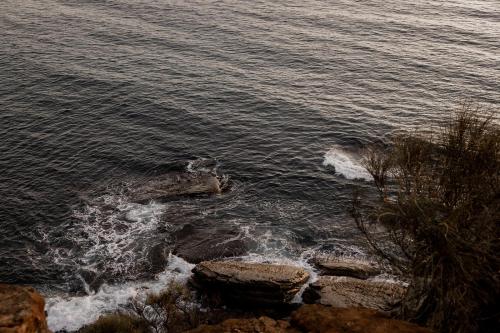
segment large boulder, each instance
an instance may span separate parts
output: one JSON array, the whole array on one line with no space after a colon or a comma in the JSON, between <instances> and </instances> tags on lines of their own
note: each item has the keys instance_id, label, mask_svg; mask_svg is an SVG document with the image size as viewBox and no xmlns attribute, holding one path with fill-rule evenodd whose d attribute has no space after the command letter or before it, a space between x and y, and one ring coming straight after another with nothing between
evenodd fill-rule
<instances>
[{"instance_id":1,"label":"large boulder","mask_svg":"<svg viewBox=\"0 0 500 333\"><path fill-rule=\"evenodd\" d=\"M192 173L188 172L176 172L174 173L168 173L158 177L142 182L131 187L128 194L133 202L143 203L152 200L159 200L173 196L184 195L221 193L222 189L222 184L219 177L212 173L208 172L196 172Z\"/></svg>"},{"instance_id":2,"label":"large boulder","mask_svg":"<svg viewBox=\"0 0 500 333\"><path fill-rule=\"evenodd\" d=\"M279 320L274 320L268 317L263 316L263 317L247 319L229 319L217 325L202 325L195 329L185 333L258 333L300 333L300 332L290 327L290 325L287 321Z\"/></svg>"},{"instance_id":3,"label":"large boulder","mask_svg":"<svg viewBox=\"0 0 500 333\"><path fill-rule=\"evenodd\" d=\"M352 258L338 257L324 256L316 257L313 261L316 267L320 270L320 274L324 275L343 276L348 276L362 279L366 279L372 276L380 274L380 269L376 263Z\"/></svg>"},{"instance_id":4,"label":"large boulder","mask_svg":"<svg viewBox=\"0 0 500 333\"><path fill-rule=\"evenodd\" d=\"M361 280L349 277L320 276L317 281L311 283L304 292L302 296L305 303L316 303L344 308L349 307L362 307L374 309L381 311L390 311L400 302L404 295L405 288L399 284L380 281Z\"/></svg>"},{"instance_id":5,"label":"large boulder","mask_svg":"<svg viewBox=\"0 0 500 333\"><path fill-rule=\"evenodd\" d=\"M197 264L193 270L192 282L194 286L199 288L201 292L209 294L213 297L218 298L224 302L231 303L242 306L266 306L283 305L289 303L295 295L309 278L309 274L302 268L286 265L279 265L259 263L250 263L231 261L208 261Z\"/></svg>"},{"instance_id":6,"label":"large boulder","mask_svg":"<svg viewBox=\"0 0 500 333\"><path fill-rule=\"evenodd\" d=\"M225 228L197 228L188 223L175 233L176 245L173 253L191 263L197 264L203 261L218 259L229 257L239 256L245 254L247 250L247 245L245 241L239 237L239 233L233 229Z\"/></svg>"},{"instance_id":7,"label":"large boulder","mask_svg":"<svg viewBox=\"0 0 500 333\"><path fill-rule=\"evenodd\" d=\"M290 321L292 326L301 332L316 333L394 333L433 333L429 330L407 322L388 318L386 315L371 309L359 308L337 308L318 305L304 305L293 313Z\"/></svg>"},{"instance_id":8,"label":"large boulder","mask_svg":"<svg viewBox=\"0 0 500 333\"><path fill-rule=\"evenodd\" d=\"M51 333L48 329L44 310L45 302L41 295L34 289L30 287L26 287L4 284L0 284L0 333Z\"/></svg>"}]
</instances>

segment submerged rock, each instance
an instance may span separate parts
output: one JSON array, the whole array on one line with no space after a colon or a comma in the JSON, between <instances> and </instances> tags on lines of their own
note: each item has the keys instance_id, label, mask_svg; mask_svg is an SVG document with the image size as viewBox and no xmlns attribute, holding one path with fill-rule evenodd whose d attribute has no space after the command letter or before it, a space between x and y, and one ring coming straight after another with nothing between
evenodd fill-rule
<instances>
[{"instance_id":1,"label":"submerged rock","mask_svg":"<svg viewBox=\"0 0 500 333\"><path fill-rule=\"evenodd\" d=\"M282 305L289 303L302 286L309 278L309 274L302 268L286 265L278 265L258 263L250 263L230 261L208 261L198 264L193 270L192 282L194 286L199 288L201 292L209 294L213 297L219 298L223 301L241 306L254 305L268 306L271 305Z\"/></svg>"},{"instance_id":2,"label":"submerged rock","mask_svg":"<svg viewBox=\"0 0 500 333\"><path fill-rule=\"evenodd\" d=\"M305 303L316 303L344 308L349 307L362 307L374 309L382 311L390 311L403 297L405 289L401 284L378 281L362 280L349 277L319 276L318 280L309 285L303 294L303 299Z\"/></svg>"},{"instance_id":3,"label":"submerged rock","mask_svg":"<svg viewBox=\"0 0 500 333\"><path fill-rule=\"evenodd\" d=\"M322 333L400 333L432 333L428 329L403 321L391 319L385 315L372 309L358 308L337 308L318 305L304 305L291 315L291 326L299 330L299 332Z\"/></svg>"},{"instance_id":4,"label":"submerged rock","mask_svg":"<svg viewBox=\"0 0 500 333\"><path fill-rule=\"evenodd\" d=\"M44 309L45 303L43 298L34 288L18 286L14 285L0 284L0 333L51 333L48 329Z\"/></svg>"},{"instance_id":5,"label":"submerged rock","mask_svg":"<svg viewBox=\"0 0 500 333\"><path fill-rule=\"evenodd\" d=\"M131 201L140 203L147 202L151 200L157 200L180 195L205 194L221 193L222 189L222 184L219 177L212 173L206 172L182 173L178 172L176 173L169 173L155 178L132 188L129 193Z\"/></svg>"},{"instance_id":6,"label":"submerged rock","mask_svg":"<svg viewBox=\"0 0 500 333\"><path fill-rule=\"evenodd\" d=\"M191 263L197 264L203 261L238 256L245 254L247 250L247 246L245 241L239 238L239 233L231 229L215 228L217 229L210 228L198 229L190 224L186 224L181 230L177 231L174 235L176 239L176 245L173 253Z\"/></svg>"},{"instance_id":7,"label":"submerged rock","mask_svg":"<svg viewBox=\"0 0 500 333\"><path fill-rule=\"evenodd\" d=\"M81 277L83 285L83 290L81 291L88 292L97 292L99 289L106 281L105 279L106 275L104 272L81 269L81 270L78 271L78 275Z\"/></svg>"},{"instance_id":8,"label":"submerged rock","mask_svg":"<svg viewBox=\"0 0 500 333\"><path fill-rule=\"evenodd\" d=\"M366 279L375 275L380 274L380 269L377 264L352 258L330 257L318 257L313 260L315 266L319 268L322 275L347 276L353 277L361 279Z\"/></svg>"},{"instance_id":9,"label":"submerged rock","mask_svg":"<svg viewBox=\"0 0 500 333\"><path fill-rule=\"evenodd\" d=\"M150 266L148 270L149 270L155 274L162 272L167 264L168 263L169 255L171 249L168 245L159 243L153 246L149 249L148 254L148 262Z\"/></svg>"}]
</instances>

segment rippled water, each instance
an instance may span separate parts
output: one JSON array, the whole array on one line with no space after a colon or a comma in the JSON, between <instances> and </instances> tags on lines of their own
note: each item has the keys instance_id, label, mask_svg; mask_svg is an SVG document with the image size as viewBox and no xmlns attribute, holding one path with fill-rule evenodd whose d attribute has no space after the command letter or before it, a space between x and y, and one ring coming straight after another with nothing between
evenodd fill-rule
<instances>
[{"instance_id":1,"label":"rippled water","mask_svg":"<svg viewBox=\"0 0 500 333\"><path fill-rule=\"evenodd\" d=\"M158 254L172 248L171 233L187 222L204 229L225 226L240 231L240 237L260 240L249 255L300 260L307 251L325 251L363 255L363 244L345 213L353 185L368 186L355 151L364 144L382 139L396 129L432 125L447 117L448 110L464 97L492 106L500 102L500 5L498 1L346 1L164 1L2 0L0 8L0 281L34 284L47 293L82 294L86 272L105 272L109 283L149 280L167 264L154 262ZM128 184L200 158L217 158L219 171L232 177L234 190L217 197L182 198L168 203L133 204L121 193Z\"/></svg>"}]
</instances>

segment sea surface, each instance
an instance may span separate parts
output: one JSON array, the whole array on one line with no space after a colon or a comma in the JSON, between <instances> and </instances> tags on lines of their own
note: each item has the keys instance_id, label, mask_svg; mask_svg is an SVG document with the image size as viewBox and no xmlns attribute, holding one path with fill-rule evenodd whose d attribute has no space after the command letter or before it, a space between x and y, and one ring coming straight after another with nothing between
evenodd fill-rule
<instances>
[{"instance_id":1,"label":"sea surface","mask_svg":"<svg viewBox=\"0 0 500 333\"><path fill-rule=\"evenodd\" d=\"M145 292L162 288L170 278L187 279L192 265L169 253L175 245L172 234L187 224L206 231L223 229L235 231L240 239L254 241L241 260L293 263L313 271L306 260L318 253L363 257L369 254L347 211L355 186L370 194L370 180L360 163L360 149L369 144L386 140L394 131L437 127L463 99L470 99L491 108L500 105L500 2L496 0L405 1L401 0L353 1L276 0L272 1L60 0L1 0L0 13L0 282L34 285L46 295L50 328L75 330L107 311L112 311ZM183 167L187 172L206 162L231 179L232 189L220 195L175 198L166 202L132 203L126 195L127 186ZM89 280L98 281L93 290Z\"/></svg>"}]
</instances>

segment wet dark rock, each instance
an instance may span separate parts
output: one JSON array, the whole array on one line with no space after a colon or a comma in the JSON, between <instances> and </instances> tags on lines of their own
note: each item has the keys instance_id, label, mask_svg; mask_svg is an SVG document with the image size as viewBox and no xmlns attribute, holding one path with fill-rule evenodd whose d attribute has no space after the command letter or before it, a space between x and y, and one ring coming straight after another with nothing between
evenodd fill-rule
<instances>
[{"instance_id":1,"label":"wet dark rock","mask_svg":"<svg viewBox=\"0 0 500 333\"><path fill-rule=\"evenodd\" d=\"M320 276L317 281L313 282L307 287L302 296L305 303L316 303L344 308L349 307L362 307L369 308L381 311L390 311L400 302L404 295L405 289L401 284L387 282L364 280L348 277Z\"/></svg>"},{"instance_id":2,"label":"wet dark rock","mask_svg":"<svg viewBox=\"0 0 500 333\"><path fill-rule=\"evenodd\" d=\"M191 173L187 172L183 173L175 172L177 173L168 173L143 182L134 186L129 190L129 194L131 201L141 203L149 202L151 200L159 200L174 196L200 194L214 194L221 193L221 187L220 178L213 173L203 172L199 172Z\"/></svg>"},{"instance_id":3,"label":"wet dark rock","mask_svg":"<svg viewBox=\"0 0 500 333\"><path fill-rule=\"evenodd\" d=\"M203 261L243 255L247 252L247 244L244 239L239 238L239 233L234 230L226 228L195 228L192 224L188 224L174 234L176 240L176 245L173 253L191 263L199 263Z\"/></svg>"},{"instance_id":4,"label":"wet dark rock","mask_svg":"<svg viewBox=\"0 0 500 333\"><path fill-rule=\"evenodd\" d=\"M257 263L250 263L231 261L207 261L198 264L193 270L192 284L196 287L203 293L208 294L210 298L220 299L221 302L228 303L240 306L275 306L284 305L290 302L295 295L309 278L309 274L303 268L286 265L280 265Z\"/></svg>"},{"instance_id":5,"label":"wet dark rock","mask_svg":"<svg viewBox=\"0 0 500 333\"><path fill-rule=\"evenodd\" d=\"M97 292L99 289L106 281L104 277L105 276L103 272L96 272L89 270L81 269L78 273L83 281L81 282L85 284L86 285L82 285L83 288L86 292L88 288L88 290L93 292Z\"/></svg>"},{"instance_id":6,"label":"wet dark rock","mask_svg":"<svg viewBox=\"0 0 500 333\"><path fill-rule=\"evenodd\" d=\"M313 261L314 265L319 269L321 275L348 276L362 279L366 279L372 276L380 274L380 269L376 263L352 258L338 257L316 257Z\"/></svg>"},{"instance_id":7,"label":"wet dark rock","mask_svg":"<svg viewBox=\"0 0 500 333\"><path fill-rule=\"evenodd\" d=\"M169 247L163 244L156 244L149 250L148 255L148 261L150 264L152 273L158 273L164 270L168 260L170 249Z\"/></svg>"},{"instance_id":8,"label":"wet dark rock","mask_svg":"<svg viewBox=\"0 0 500 333\"><path fill-rule=\"evenodd\" d=\"M43 298L34 288L12 285L0 284L0 333L51 333L48 329L44 309L45 303Z\"/></svg>"}]
</instances>

